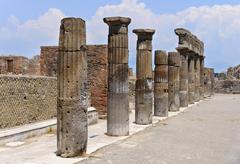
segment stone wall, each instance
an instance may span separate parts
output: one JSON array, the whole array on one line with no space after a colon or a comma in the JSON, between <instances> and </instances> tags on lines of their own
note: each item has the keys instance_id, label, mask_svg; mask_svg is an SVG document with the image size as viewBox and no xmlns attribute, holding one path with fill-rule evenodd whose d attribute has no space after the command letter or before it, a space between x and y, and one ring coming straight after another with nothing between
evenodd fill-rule
<instances>
[{"instance_id":1,"label":"stone wall","mask_svg":"<svg viewBox=\"0 0 240 164\"><path fill-rule=\"evenodd\" d=\"M240 80L218 80L216 81L215 82L215 92L218 93L229 93L238 94L236 93L240 94Z\"/></svg>"},{"instance_id":2,"label":"stone wall","mask_svg":"<svg viewBox=\"0 0 240 164\"><path fill-rule=\"evenodd\" d=\"M32 58L28 60L28 67L26 73L28 75L33 75L37 76L41 75L40 70L40 57L41 56L37 55Z\"/></svg>"},{"instance_id":3,"label":"stone wall","mask_svg":"<svg viewBox=\"0 0 240 164\"><path fill-rule=\"evenodd\" d=\"M0 74L26 74L28 65L28 58L21 56L14 56L8 55L10 56L0 56Z\"/></svg>"},{"instance_id":4,"label":"stone wall","mask_svg":"<svg viewBox=\"0 0 240 164\"><path fill-rule=\"evenodd\" d=\"M41 46L40 63L40 71L42 76L56 76L57 74L57 58L59 53L58 48L58 46Z\"/></svg>"},{"instance_id":5,"label":"stone wall","mask_svg":"<svg viewBox=\"0 0 240 164\"><path fill-rule=\"evenodd\" d=\"M102 116L106 115L107 109L107 45L87 45L87 49L88 67L88 81L90 94L91 100L91 106L95 107L99 113L100 117L102 114Z\"/></svg>"},{"instance_id":6,"label":"stone wall","mask_svg":"<svg viewBox=\"0 0 240 164\"><path fill-rule=\"evenodd\" d=\"M107 45L87 45L88 68L88 76L89 88L91 100L91 106L95 107L99 113L99 115L106 115L107 95ZM42 46L41 49L40 61L40 65L41 75L46 76L56 76L57 68L58 46Z\"/></svg>"},{"instance_id":7,"label":"stone wall","mask_svg":"<svg viewBox=\"0 0 240 164\"><path fill-rule=\"evenodd\" d=\"M0 128L7 128L26 124L44 120L50 119L56 116L57 92L57 85L56 78L50 77L36 77L38 76L32 77L24 76L4 75L0 75L0 102L1 100L0 107Z\"/></svg>"}]
</instances>

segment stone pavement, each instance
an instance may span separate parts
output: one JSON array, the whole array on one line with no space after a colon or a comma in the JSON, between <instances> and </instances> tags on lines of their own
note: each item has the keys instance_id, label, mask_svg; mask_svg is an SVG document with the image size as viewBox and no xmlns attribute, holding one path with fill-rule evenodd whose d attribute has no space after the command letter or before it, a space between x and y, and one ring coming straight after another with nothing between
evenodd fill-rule
<instances>
[{"instance_id":1,"label":"stone pavement","mask_svg":"<svg viewBox=\"0 0 240 164\"><path fill-rule=\"evenodd\" d=\"M155 126L150 127L143 131L125 140L123 140L99 150L92 154L90 158L79 163L85 163L89 164L94 163L125 164L143 164L150 163L157 164L155 163L164 164L240 164L240 95L216 95L206 100L193 107L192 110L173 118L171 118L159 123Z\"/></svg>"},{"instance_id":2,"label":"stone pavement","mask_svg":"<svg viewBox=\"0 0 240 164\"><path fill-rule=\"evenodd\" d=\"M87 152L86 157L82 158L81 157L71 158L64 158L58 157L55 153L57 149L56 134L55 132L51 132L51 133L36 137L29 138L24 140L19 140L15 142L9 142L4 145L0 145L0 164L71 164L83 160L97 150L106 146L127 138L151 126L155 126L156 123L162 120L167 119L166 117L153 117L153 124L147 125L138 125L134 123L135 117L135 112L133 111L129 114L130 120L130 126L129 128L130 132L130 136L114 137L108 136L105 134L107 130L106 120L99 120L98 124L93 125L89 126L88 133L88 139ZM169 117L175 116L182 112L189 110L198 104L197 103L188 108L181 108L179 112L169 112Z\"/></svg>"}]
</instances>

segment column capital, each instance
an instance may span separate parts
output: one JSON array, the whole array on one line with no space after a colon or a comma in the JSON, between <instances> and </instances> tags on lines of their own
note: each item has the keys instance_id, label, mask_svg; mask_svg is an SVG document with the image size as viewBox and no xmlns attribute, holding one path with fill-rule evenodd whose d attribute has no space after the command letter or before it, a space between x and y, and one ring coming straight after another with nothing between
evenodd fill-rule
<instances>
[{"instance_id":1,"label":"column capital","mask_svg":"<svg viewBox=\"0 0 240 164\"><path fill-rule=\"evenodd\" d=\"M127 27L131 22L131 18L127 17L107 17L103 19L104 22L110 26L113 25L120 25L125 24Z\"/></svg>"}]
</instances>

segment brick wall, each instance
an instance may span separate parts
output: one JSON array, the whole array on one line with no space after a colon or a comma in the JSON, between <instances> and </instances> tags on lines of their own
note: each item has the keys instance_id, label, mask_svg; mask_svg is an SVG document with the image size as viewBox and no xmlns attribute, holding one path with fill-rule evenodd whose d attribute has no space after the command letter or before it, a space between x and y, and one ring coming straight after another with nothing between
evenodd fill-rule
<instances>
[{"instance_id":1,"label":"brick wall","mask_svg":"<svg viewBox=\"0 0 240 164\"><path fill-rule=\"evenodd\" d=\"M88 77L90 96L91 106L95 107L99 113L99 115L106 115L107 92L107 45L87 45L88 67ZM42 46L41 49L40 61L40 65L41 75L46 76L56 76L57 67L58 47L59 46Z\"/></svg>"},{"instance_id":2,"label":"brick wall","mask_svg":"<svg viewBox=\"0 0 240 164\"><path fill-rule=\"evenodd\" d=\"M13 56L9 55L11 56L0 56L0 74L26 74L28 66L28 58L21 56Z\"/></svg>"},{"instance_id":3,"label":"brick wall","mask_svg":"<svg viewBox=\"0 0 240 164\"><path fill-rule=\"evenodd\" d=\"M57 58L59 53L58 50L58 46L41 46L40 63L40 72L42 76L56 76L57 74Z\"/></svg>"},{"instance_id":4,"label":"brick wall","mask_svg":"<svg viewBox=\"0 0 240 164\"><path fill-rule=\"evenodd\" d=\"M41 56L37 55L32 58L28 60L28 67L26 73L28 75L37 75L37 76L41 75L40 70L40 57Z\"/></svg>"},{"instance_id":5,"label":"brick wall","mask_svg":"<svg viewBox=\"0 0 240 164\"><path fill-rule=\"evenodd\" d=\"M95 107L99 113L99 115L106 115L107 109L107 59L107 45L87 45L88 68L88 79L89 87L91 98L91 106Z\"/></svg>"},{"instance_id":6,"label":"brick wall","mask_svg":"<svg viewBox=\"0 0 240 164\"><path fill-rule=\"evenodd\" d=\"M52 77L35 77L7 75L0 75L0 128L7 128L16 126L35 122L50 119L56 116L57 94L57 85L56 78Z\"/></svg>"}]
</instances>

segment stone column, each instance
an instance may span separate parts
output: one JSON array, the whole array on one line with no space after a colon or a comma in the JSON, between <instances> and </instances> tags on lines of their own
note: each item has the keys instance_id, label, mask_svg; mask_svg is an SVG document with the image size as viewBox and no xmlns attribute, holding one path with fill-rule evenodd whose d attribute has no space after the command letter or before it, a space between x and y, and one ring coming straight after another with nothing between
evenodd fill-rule
<instances>
[{"instance_id":1,"label":"stone column","mask_svg":"<svg viewBox=\"0 0 240 164\"><path fill-rule=\"evenodd\" d=\"M180 51L179 50L181 59L180 76L180 89L179 93L180 101L180 107L187 107L188 105L188 55L186 51Z\"/></svg>"},{"instance_id":2,"label":"stone column","mask_svg":"<svg viewBox=\"0 0 240 164\"><path fill-rule=\"evenodd\" d=\"M154 83L154 114L155 116L166 117L168 116L168 57L166 51L156 50L155 53L155 58Z\"/></svg>"},{"instance_id":3,"label":"stone column","mask_svg":"<svg viewBox=\"0 0 240 164\"><path fill-rule=\"evenodd\" d=\"M87 144L88 133L87 116L87 59L85 50L84 46L86 43L86 36L85 21L79 18L66 18L61 21L60 33L59 46L58 69L58 74L57 78L58 84L57 114L57 155L64 157L70 157L82 155L86 152Z\"/></svg>"},{"instance_id":4,"label":"stone column","mask_svg":"<svg viewBox=\"0 0 240 164\"><path fill-rule=\"evenodd\" d=\"M209 68L206 68L205 66L204 71L204 96L205 98L210 96L210 85L211 87L210 77Z\"/></svg>"},{"instance_id":5,"label":"stone column","mask_svg":"<svg viewBox=\"0 0 240 164\"><path fill-rule=\"evenodd\" d=\"M205 57L204 56L200 56L200 93L199 91L200 95L200 99L203 99L204 97L204 59Z\"/></svg>"},{"instance_id":6,"label":"stone column","mask_svg":"<svg viewBox=\"0 0 240 164\"><path fill-rule=\"evenodd\" d=\"M153 88L152 67L152 37L155 32L155 30L151 29L136 29L132 31L138 36L138 37L136 49L137 49L137 58L136 69L137 67L136 75L136 79L135 100L135 120L137 124L143 124L141 125L151 124L152 122L152 116L153 94Z\"/></svg>"},{"instance_id":7,"label":"stone column","mask_svg":"<svg viewBox=\"0 0 240 164\"><path fill-rule=\"evenodd\" d=\"M195 100L195 75L194 60L195 57L194 54L190 54L189 58L188 59L188 98L189 104L194 104Z\"/></svg>"},{"instance_id":8,"label":"stone column","mask_svg":"<svg viewBox=\"0 0 240 164\"><path fill-rule=\"evenodd\" d=\"M168 83L169 97L168 101L169 105L169 111L179 111L180 103L179 93L180 85L179 79L180 65L180 54L177 52L169 52L168 55L168 66L169 64L168 73Z\"/></svg>"},{"instance_id":9,"label":"stone column","mask_svg":"<svg viewBox=\"0 0 240 164\"><path fill-rule=\"evenodd\" d=\"M200 60L199 55L196 55L195 60L195 96L194 98L196 103L197 102L200 100L200 82L201 84L200 79Z\"/></svg>"},{"instance_id":10,"label":"stone column","mask_svg":"<svg viewBox=\"0 0 240 164\"><path fill-rule=\"evenodd\" d=\"M124 136L129 134L129 108L128 91L129 93L128 84L128 26L132 19L125 17L108 17L103 19L104 22L109 25L108 44L108 85L107 108L107 135L114 136Z\"/></svg>"},{"instance_id":11,"label":"stone column","mask_svg":"<svg viewBox=\"0 0 240 164\"><path fill-rule=\"evenodd\" d=\"M210 74L211 88L210 86L211 90L210 92L212 96L213 94L214 96L214 88L215 84L214 75L214 69L212 68L210 68Z\"/></svg>"}]
</instances>

